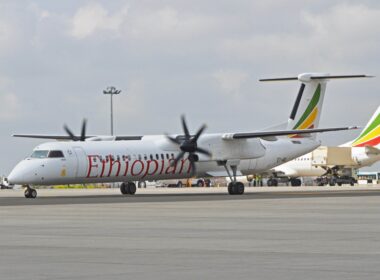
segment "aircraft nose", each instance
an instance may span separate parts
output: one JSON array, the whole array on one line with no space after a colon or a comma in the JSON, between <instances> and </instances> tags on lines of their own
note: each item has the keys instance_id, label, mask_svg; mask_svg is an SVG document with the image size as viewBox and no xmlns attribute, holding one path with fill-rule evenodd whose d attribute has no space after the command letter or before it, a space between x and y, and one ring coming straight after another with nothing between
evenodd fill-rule
<instances>
[{"instance_id":1,"label":"aircraft nose","mask_svg":"<svg viewBox=\"0 0 380 280\"><path fill-rule=\"evenodd\" d=\"M22 170L20 170L19 165L16 165L16 166L7 177L9 184L22 184L24 176Z\"/></svg>"}]
</instances>

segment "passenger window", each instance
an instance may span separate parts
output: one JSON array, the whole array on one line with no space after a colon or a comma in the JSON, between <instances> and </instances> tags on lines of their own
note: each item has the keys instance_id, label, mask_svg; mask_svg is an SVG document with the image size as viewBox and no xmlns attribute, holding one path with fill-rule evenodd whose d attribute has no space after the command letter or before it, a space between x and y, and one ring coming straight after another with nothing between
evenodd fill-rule
<instances>
[{"instance_id":1,"label":"passenger window","mask_svg":"<svg viewBox=\"0 0 380 280\"><path fill-rule=\"evenodd\" d=\"M166 154L166 159L169 159L169 154Z\"/></svg>"},{"instance_id":2,"label":"passenger window","mask_svg":"<svg viewBox=\"0 0 380 280\"><path fill-rule=\"evenodd\" d=\"M57 150L53 150L49 152L48 157L51 158L63 158L64 156L62 151Z\"/></svg>"},{"instance_id":3,"label":"passenger window","mask_svg":"<svg viewBox=\"0 0 380 280\"><path fill-rule=\"evenodd\" d=\"M150 160L153 160L153 156L154 155L150 154Z\"/></svg>"},{"instance_id":4,"label":"passenger window","mask_svg":"<svg viewBox=\"0 0 380 280\"><path fill-rule=\"evenodd\" d=\"M142 158L142 157L139 153L138 158L140 161Z\"/></svg>"},{"instance_id":5,"label":"passenger window","mask_svg":"<svg viewBox=\"0 0 380 280\"><path fill-rule=\"evenodd\" d=\"M164 154L161 154L161 159L164 160Z\"/></svg>"},{"instance_id":6,"label":"passenger window","mask_svg":"<svg viewBox=\"0 0 380 280\"><path fill-rule=\"evenodd\" d=\"M144 160L147 160L147 155L145 153L144 158Z\"/></svg>"},{"instance_id":7,"label":"passenger window","mask_svg":"<svg viewBox=\"0 0 380 280\"><path fill-rule=\"evenodd\" d=\"M159 156L160 155L156 154L156 160L159 160Z\"/></svg>"}]
</instances>

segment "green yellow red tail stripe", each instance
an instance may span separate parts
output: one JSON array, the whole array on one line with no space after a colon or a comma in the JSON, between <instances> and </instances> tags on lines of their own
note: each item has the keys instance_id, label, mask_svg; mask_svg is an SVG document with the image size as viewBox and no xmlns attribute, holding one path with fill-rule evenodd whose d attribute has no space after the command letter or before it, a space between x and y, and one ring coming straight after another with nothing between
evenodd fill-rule
<instances>
[{"instance_id":1,"label":"green yellow red tail stripe","mask_svg":"<svg viewBox=\"0 0 380 280\"><path fill-rule=\"evenodd\" d=\"M357 139L354 140L352 144L353 148L354 147L375 146L380 145L380 107L379 107L376 113L377 113L376 117L374 117L362 132Z\"/></svg>"},{"instance_id":2,"label":"green yellow red tail stripe","mask_svg":"<svg viewBox=\"0 0 380 280\"><path fill-rule=\"evenodd\" d=\"M302 116L293 128L294 130L301 129L311 129L315 127L314 123L317 118L319 112L318 108L318 104L320 100L321 94L321 86L319 83L312 98L308 106ZM289 137L294 138L301 137L298 135L292 135Z\"/></svg>"}]
</instances>

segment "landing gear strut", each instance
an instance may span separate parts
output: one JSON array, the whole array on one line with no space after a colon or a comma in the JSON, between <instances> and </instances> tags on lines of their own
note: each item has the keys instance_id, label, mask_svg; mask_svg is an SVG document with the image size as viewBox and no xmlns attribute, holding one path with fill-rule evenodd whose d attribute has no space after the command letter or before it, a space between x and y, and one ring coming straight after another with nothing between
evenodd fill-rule
<instances>
[{"instance_id":1,"label":"landing gear strut","mask_svg":"<svg viewBox=\"0 0 380 280\"><path fill-rule=\"evenodd\" d=\"M222 162L221 164L223 165L231 181L228 185L228 193L231 195L240 195L244 193L245 187L243 183L237 181L236 179L237 165L230 165L230 167L232 171L232 176L226 162Z\"/></svg>"},{"instance_id":2,"label":"landing gear strut","mask_svg":"<svg viewBox=\"0 0 380 280\"><path fill-rule=\"evenodd\" d=\"M30 185L26 185L26 190L25 188L24 194L25 198L33 198L33 199L37 197L37 191L29 186Z\"/></svg>"},{"instance_id":3,"label":"landing gear strut","mask_svg":"<svg viewBox=\"0 0 380 280\"><path fill-rule=\"evenodd\" d=\"M120 185L120 189L121 193L125 195L127 194L134 195L136 191L136 187L135 183L131 182L126 182L128 183L123 183Z\"/></svg>"}]
</instances>

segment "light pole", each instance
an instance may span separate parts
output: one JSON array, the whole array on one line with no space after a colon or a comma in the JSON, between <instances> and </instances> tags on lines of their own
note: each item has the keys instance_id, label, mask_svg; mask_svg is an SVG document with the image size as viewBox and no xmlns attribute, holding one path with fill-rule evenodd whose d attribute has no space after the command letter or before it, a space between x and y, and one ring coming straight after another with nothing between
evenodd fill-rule
<instances>
[{"instance_id":1,"label":"light pole","mask_svg":"<svg viewBox=\"0 0 380 280\"><path fill-rule=\"evenodd\" d=\"M113 135L113 95L117 95L121 93L121 90L116 90L116 88L112 86L111 87L107 87L107 89L103 91L103 94L109 94L111 98L110 106L111 108L111 135Z\"/></svg>"}]
</instances>

